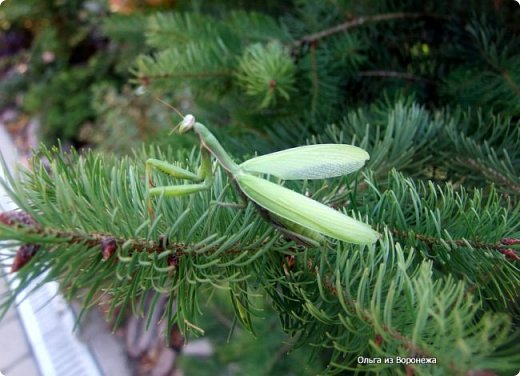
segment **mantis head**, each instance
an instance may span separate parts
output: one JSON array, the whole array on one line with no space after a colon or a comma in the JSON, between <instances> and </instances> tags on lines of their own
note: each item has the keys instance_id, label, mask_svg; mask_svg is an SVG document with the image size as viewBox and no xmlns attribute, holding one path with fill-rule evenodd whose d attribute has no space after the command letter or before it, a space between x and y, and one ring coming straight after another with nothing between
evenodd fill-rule
<instances>
[{"instance_id":1,"label":"mantis head","mask_svg":"<svg viewBox=\"0 0 520 376\"><path fill-rule=\"evenodd\" d=\"M183 118L183 120L175 127L172 130L169 134L171 135L173 133L178 129L179 133L182 134L187 132L191 130L193 127L195 123L195 118L193 115L189 114L185 116L176 108L173 106L167 103L161 99L155 96L154 97L155 99L176 112L179 116Z\"/></svg>"},{"instance_id":2,"label":"mantis head","mask_svg":"<svg viewBox=\"0 0 520 376\"><path fill-rule=\"evenodd\" d=\"M195 123L195 118L192 114L187 114L179 124L178 127L180 135L181 134L185 133L191 130L193 127Z\"/></svg>"}]
</instances>

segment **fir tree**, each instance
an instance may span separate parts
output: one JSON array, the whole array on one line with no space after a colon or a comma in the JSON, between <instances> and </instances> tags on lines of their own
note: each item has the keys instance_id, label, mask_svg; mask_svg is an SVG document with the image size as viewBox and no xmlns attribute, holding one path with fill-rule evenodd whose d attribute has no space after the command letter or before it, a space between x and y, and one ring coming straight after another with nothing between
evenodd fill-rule
<instances>
[{"instance_id":1,"label":"fir tree","mask_svg":"<svg viewBox=\"0 0 520 376\"><path fill-rule=\"evenodd\" d=\"M110 17L102 28L116 48L128 47L129 55L141 54L131 65L131 82L141 90L179 104L213 129L238 160L266 152L308 143L343 143L359 145L372 155L367 167L359 173L326 181L286 182L289 187L371 224L383 237L373 246L358 246L334 241L306 248L286 238L266 222L251 203L243 210L213 204L217 201L238 202L227 175L218 168L212 190L194 195L154 201L155 219L148 216L144 162L148 158L175 161L194 172L199 164L197 149L157 132L158 146L147 145L125 157L91 152L80 154L42 147L40 152L48 166L35 157L32 167L4 184L23 212L1 215L0 239L19 246L16 277L20 280L19 291L40 275L59 282L68 298L81 297L85 310L109 295L112 317L123 320L126 307L150 320L156 310L163 309L169 332L177 325L186 336L200 335L205 328L206 303L215 291L225 290L233 308L230 328L237 322L248 331L255 332L266 305L275 311L282 330L291 338L281 352L311 345L319 367L312 372L442 375L514 374L520 367L518 327L520 216L520 61L514 3L483 1L423 2L364 1L315 2L302 0L284 6L267 3L263 9L231 10L226 1L200 10L180 3L174 12ZM150 105L118 86L120 98L110 103L96 101L111 137L129 137L125 127L115 126L119 113L136 120L125 97ZM175 179L156 173L157 185L181 184ZM142 111L142 119L163 119L159 109ZM436 364L399 363L402 358L435 360ZM284 370L275 354L267 372ZM366 363L375 358L392 358L394 363ZM145 40L127 31L145 30ZM152 303L143 308L143 297L151 295ZM163 308L154 303L167 296ZM79 211L64 217L72 206Z\"/></svg>"}]
</instances>

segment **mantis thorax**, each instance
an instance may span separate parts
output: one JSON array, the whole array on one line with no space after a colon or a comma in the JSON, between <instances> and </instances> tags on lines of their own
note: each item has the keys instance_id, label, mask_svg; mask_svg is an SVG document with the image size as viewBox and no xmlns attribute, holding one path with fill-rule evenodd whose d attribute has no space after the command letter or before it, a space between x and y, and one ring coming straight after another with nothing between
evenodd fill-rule
<instances>
[{"instance_id":1,"label":"mantis thorax","mask_svg":"<svg viewBox=\"0 0 520 376\"><path fill-rule=\"evenodd\" d=\"M240 168L233 160L229 154L225 150L215 136L202 124L196 121L193 126L193 130L199 137L202 147L206 149L211 155L217 159L222 167L229 172L234 176L240 172Z\"/></svg>"}]
</instances>

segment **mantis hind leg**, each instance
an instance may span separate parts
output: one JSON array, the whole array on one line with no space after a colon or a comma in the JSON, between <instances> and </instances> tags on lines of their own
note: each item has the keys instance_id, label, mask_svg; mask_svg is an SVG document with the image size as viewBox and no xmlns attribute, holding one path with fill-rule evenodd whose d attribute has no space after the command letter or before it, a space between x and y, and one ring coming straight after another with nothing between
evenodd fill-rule
<instances>
[{"instance_id":1,"label":"mantis hind leg","mask_svg":"<svg viewBox=\"0 0 520 376\"><path fill-rule=\"evenodd\" d=\"M320 234L315 231L305 228L295 223L275 215L262 207L254 203L255 207L263 218L279 231L288 239L293 241L305 247L319 247L324 242L325 238Z\"/></svg>"},{"instance_id":2,"label":"mantis hind leg","mask_svg":"<svg viewBox=\"0 0 520 376\"><path fill-rule=\"evenodd\" d=\"M211 205L216 205L222 207L230 208L235 209L245 209L247 205L248 201L247 198L240 189L240 188L234 179L233 176L228 173L230 184L234 189L238 196L238 203L227 202L215 201L211 201Z\"/></svg>"}]
</instances>

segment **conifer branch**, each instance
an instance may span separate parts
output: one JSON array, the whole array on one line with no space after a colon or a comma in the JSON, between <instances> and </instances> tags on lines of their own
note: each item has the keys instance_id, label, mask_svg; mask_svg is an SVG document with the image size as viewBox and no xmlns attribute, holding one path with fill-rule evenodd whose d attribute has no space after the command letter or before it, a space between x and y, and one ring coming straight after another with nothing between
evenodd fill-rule
<instances>
[{"instance_id":1,"label":"conifer branch","mask_svg":"<svg viewBox=\"0 0 520 376\"><path fill-rule=\"evenodd\" d=\"M152 253L173 252L176 258L190 255L189 249L193 247L193 244L174 243L168 242L162 237L155 241L145 240L147 239L125 238L119 237L113 234L96 232L86 233L53 229L48 227L43 227L33 224L23 226L23 233L28 236L37 236L45 238L53 238L55 242L62 244L82 244L89 248L100 247L104 260L108 259L114 252L118 248L125 244L129 246L130 254L137 252ZM470 247L476 250L495 250L510 256L514 260L520 260L519 256L514 257L516 253L508 253L509 246L519 244L520 240L512 238L504 238L498 243L488 243L463 239L451 239L441 240L435 237L393 228L388 229L395 236L406 239L412 236L419 241L424 243L430 248L443 242L459 247ZM20 212L5 212L0 214L0 222L8 226L18 225L6 219L18 216ZM222 255L243 253L239 243L232 248L225 250ZM218 247L211 247L197 255L210 255L218 250ZM290 246L285 249L289 252L297 253L299 248ZM261 248L267 242L265 241L259 245L258 250L248 249L252 255ZM111 250L107 255L106 250L109 246Z\"/></svg>"},{"instance_id":2,"label":"conifer branch","mask_svg":"<svg viewBox=\"0 0 520 376\"><path fill-rule=\"evenodd\" d=\"M484 164L479 162L480 161L470 158L466 158L460 161L465 165L469 166L475 171L483 173L487 177L492 179L496 183L504 187L517 193L520 193L520 185L511 180L506 176Z\"/></svg>"},{"instance_id":3,"label":"conifer branch","mask_svg":"<svg viewBox=\"0 0 520 376\"><path fill-rule=\"evenodd\" d=\"M435 354L430 353L427 349L420 347L402 333L383 324L381 328L384 332L388 334L393 338L397 340L406 348L410 351L410 355L415 354L427 357L435 357ZM376 333L378 327L375 323L375 319L369 310L359 307L355 300L349 300L349 296L343 296L344 303L356 311L367 324L369 324ZM330 278L324 277L322 279L323 284L331 294L337 297L338 291L334 285L330 282ZM319 276L319 273L316 269L316 275ZM312 269L312 264L308 266Z\"/></svg>"},{"instance_id":4,"label":"conifer branch","mask_svg":"<svg viewBox=\"0 0 520 376\"><path fill-rule=\"evenodd\" d=\"M193 80L201 79L205 79L217 77L232 77L234 72L230 71L223 70L221 71L192 72L176 72L166 73L151 75L138 75L136 79L145 87L149 85L151 80L178 78L195 79Z\"/></svg>"},{"instance_id":5,"label":"conifer branch","mask_svg":"<svg viewBox=\"0 0 520 376\"><path fill-rule=\"evenodd\" d=\"M318 69L316 59L316 43L311 43L309 57L311 63L311 67L312 97L312 104L311 106L313 114L316 112L317 102L319 95L319 80Z\"/></svg>"},{"instance_id":6,"label":"conifer branch","mask_svg":"<svg viewBox=\"0 0 520 376\"><path fill-rule=\"evenodd\" d=\"M430 79L422 77L419 77L413 74L405 72L376 70L371 71L360 71L355 75L362 77L375 77L394 78L411 81L418 82L422 82L430 84L436 84L436 82Z\"/></svg>"},{"instance_id":7,"label":"conifer branch","mask_svg":"<svg viewBox=\"0 0 520 376\"><path fill-rule=\"evenodd\" d=\"M507 84L515 94L519 97L520 97L520 86L515 82L510 73L508 70L505 70L501 73L503 77Z\"/></svg>"},{"instance_id":8,"label":"conifer branch","mask_svg":"<svg viewBox=\"0 0 520 376\"><path fill-rule=\"evenodd\" d=\"M422 234L391 228L390 232L398 237L407 239L411 236L417 240L426 244L430 248L437 245L442 245L442 242L453 245L459 247L470 247L475 250L494 250L500 252L508 249L508 244L503 241L496 243L489 243L481 242L473 240L461 239L451 239L441 240L437 237L430 236Z\"/></svg>"},{"instance_id":9,"label":"conifer branch","mask_svg":"<svg viewBox=\"0 0 520 376\"><path fill-rule=\"evenodd\" d=\"M100 254L106 259L103 249L111 243L117 248L121 247L125 245L129 247L129 254L137 253L160 254L164 252L171 252L178 258L191 255L189 249L195 245L191 244L175 243L167 242L161 237L155 241L151 241L144 239L119 237L113 234L96 232L86 233L80 232L59 230L47 227L43 227L35 225L34 227L23 227L23 231L18 236L22 238L25 236L33 237L34 236L47 239L51 238L53 242L61 244L78 245L83 245L89 248L100 247L101 251ZM239 243L232 248L227 249L220 254L231 255L243 252ZM198 255L205 255L210 256L218 250L218 245L207 249L203 252L196 253ZM266 242L266 240L259 244L258 249L248 249L252 255L260 249ZM286 247L287 252L298 252L298 247L294 246ZM10 216L12 212L3 212L2 215ZM110 251L110 256L114 253Z\"/></svg>"},{"instance_id":10,"label":"conifer branch","mask_svg":"<svg viewBox=\"0 0 520 376\"><path fill-rule=\"evenodd\" d=\"M304 44L310 44L315 43L320 40L336 34L341 33L353 28L369 23L401 19L414 19L428 17L439 19L446 19L446 17L438 15L434 15L426 13L417 13L397 12L395 13L391 13L368 16L362 16L335 26L303 37L293 42L293 47L298 47Z\"/></svg>"}]
</instances>

